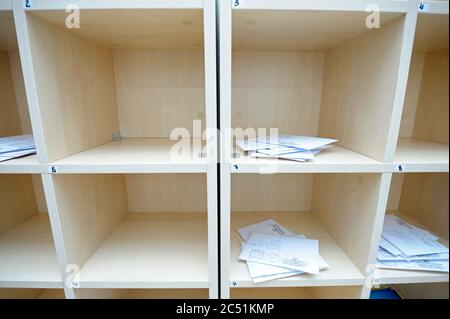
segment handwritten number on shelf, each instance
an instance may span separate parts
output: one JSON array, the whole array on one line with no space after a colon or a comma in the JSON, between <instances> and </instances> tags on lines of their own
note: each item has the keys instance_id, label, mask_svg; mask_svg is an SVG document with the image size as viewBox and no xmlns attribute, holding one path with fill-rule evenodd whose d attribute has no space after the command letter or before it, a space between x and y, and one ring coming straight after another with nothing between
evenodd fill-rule
<instances>
[{"instance_id":1,"label":"handwritten number on shelf","mask_svg":"<svg viewBox=\"0 0 450 319\"><path fill-rule=\"evenodd\" d=\"M31 0L25 0L24 7L27 8L31 8L32 4L31 5Z\"/></svg>"},{"instance_id":2,"label":"handwritten number on shelf","mask_svg":"<svg viewBox=\"0 0 450 319\"><path fill-rule=\"evenodd\" d=\"M51 171L52 173L56 173L57 171L55 167L51 167Z\"/></svg>"},{"instance_id":3,"label":"handwritten number on shelf","mask_svg":"<svg viewBox=\"0 0 450 319\"><path fill-rule=\"evenodd\" d=\"M239 0L233 0L233 6L236 7L240 5Z\"/></svg>"},{"instance_id":4,"label":"handwritten number on shelf","mask_svg":"<svg viewBox=\"0 0 450 319\"><path fill-rule=\"evenodd\" d=\"M400 173L401 171L402 173L403 169L402 165L398 165L398 169Z\"/></svg>"}]
</instances>

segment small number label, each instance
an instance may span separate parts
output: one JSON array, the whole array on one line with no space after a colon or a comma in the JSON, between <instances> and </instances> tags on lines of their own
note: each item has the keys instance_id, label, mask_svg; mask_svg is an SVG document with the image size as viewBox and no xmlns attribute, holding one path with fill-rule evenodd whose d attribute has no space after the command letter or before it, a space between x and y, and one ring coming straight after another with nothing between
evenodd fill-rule
<instances>
[{"instance_id":1,"label":"small number label","mask_svg":"<svg viewBox=\"0 0 450 319\"><path fill-rule=\"evenodd\" d=\"M57 174L57 170L56 167L52 166L49 168L49 173L55 174L56 172Z\"/></svg>"},{"instance_id":2,"label":"small number label","mask_svg":"<svg viewBox=\"0 0 450 319\"><path fill-rule=\"evenodd\" d=\"M239 285L240 284L236 281L232 281L231 283L232 287L238 287Z\"/></svg>"},{"instance_id":3,"label":"small number label","mask_svg":"<svg viewBox=\"0 0 450 319\"><path fill-rule=\"evenodd\" d=\"M239 169L238 165L233 165L234 169L237 170Z\"/></svg>"},{"instance_id":4,"label":"small number label","mask_svg":"<svg viewBox=\"0 0 450 319\"><path fill-rule=\"evenodd\" d=\"M240 0L232 0L233 6L234 7L238 7L240 4Z\"/></svg>"},{"instance_id":5,"label":"small number label","mask_svg":"<svg viewBox=\"0 0 450 319\"><path fill-rule=\"evenodd\" d=\"M419 5L419 11L422 12L428 12L429 10L429 4L421 3Z\"/></svg>"},{"instance_id":6,"label":"small number label","mask_svg":"<svg viewBox=\"0 0 450 319\"><path fill-rule=\"evenodd\" d=\"M397 168L398 172L405 172L405 166L403 165L398 165Z\"/></svg>"},{"instance_id":7,"label":"small number label","mask_svg":"<svg viewBox=\"0 0 450 319\"><path fill-rule=\"evenodd\" d=\"M32 0L24 0L23 5L25 9L30 8L33 6Z\"/></svg>"}]
</instances>

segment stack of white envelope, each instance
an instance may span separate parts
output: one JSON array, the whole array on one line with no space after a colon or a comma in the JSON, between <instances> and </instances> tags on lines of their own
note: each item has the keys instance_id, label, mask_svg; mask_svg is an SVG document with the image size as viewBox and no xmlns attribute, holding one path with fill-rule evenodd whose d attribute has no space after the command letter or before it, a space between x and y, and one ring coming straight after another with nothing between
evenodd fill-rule
<instances>
[{"instance_id":1,"label":"stack of white envelope","mask_svg":"<svg viewBox=\"0 0 450 319\"><path fill-rule=\"evenodd\" d=\"M449 248L438 242L438 237L427 231L412 225L393 215L387 215L384 222L382 236L379 247L377 258L377 264L378 268L398 269L410 270L448 272L449 270Z\"/></svg>"},{"instance_id":2,"label":"stack of white envelope","mask_svg":"<svg viewBox=\"0 0 450 319\"><path fill-rule=\"evenodd\" d=\"M32 135L21 135L17 136L6 137L0 138L0 162L19 157L36 153L36 149L34 141Z\"/></svg>"},{"instance_id":3,"label":"stack of white envelope","mask_svg":"<svg viewBox=\"0 0 450 319\"><path fill-rule=\"evenodd\" d=\"M241 243L241 253L238 259L246 261L250 276L254 283L258 283L305 273L318 274L320 270L330 268L319 254L319 240L308 239L303 235L296 235L272 219L269 219L258 223L243 227L238 229L238 233L246 241Z\"/></svg>"},{"instance_id":4,"label":"stack of white envelope","mask_svg":"<svg viewBox=\"0 0 450 319\"><path fill-rule=\"evenodd\" d=\"M331 144L337 142L337 140L331 139L306 136L284 135L274 137L252 138L252 139L236 141L237 143L245 152L249 152L249 156L253 157L278 158L302 162L314 159L313 157L325 149L331 147Z\"/></svg>"}]
</instances>

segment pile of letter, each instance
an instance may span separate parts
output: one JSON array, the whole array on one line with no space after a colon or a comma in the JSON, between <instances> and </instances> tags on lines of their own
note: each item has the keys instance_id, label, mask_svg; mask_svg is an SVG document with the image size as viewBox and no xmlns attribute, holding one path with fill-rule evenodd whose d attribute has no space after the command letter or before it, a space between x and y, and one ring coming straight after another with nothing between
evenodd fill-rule
<instances>
[{"instance_id":1,"label":"pile of letter","mask_svg":"<svg viewBox=\"0 0 450 319\"><path fill-rule=\"evenodd\" d=\"M32 135L21 135L19 136L6 137L0 138L0 162L19 157L36 153L36 149L34 141Z\"/></svg>"},{"instance_id":2,"label":"pile of letter","mask_svg":"<svg viewBox=\"0 0 450 319\"><path fill-rule=\"evenodd\" d=\"M447 247L438 242L438 237L423 229L414 226L393 215L386 215L384 223L383 230L377 257L377 264L378 268L432 271L445 272L449 272L449 251Z\"/></svg>"},{"instance_id":3,"label":"pile of letter","mask_svg":"<svg viewBox=\"0 0 450 319\"><path fill-rule=\"evenodd\" d=\"M327 264L319 254L319 240L308 239L303 235L296 235L272 219L271 219L237 229L244 242L241 243L241 253L238 259L246 261L250 276L254 283L258 283L270 280L282 278L305 273L314 274L318 274L320 270L329 268Z\"/></svg>"},{"instance_id":4,"label":"pile of letter","mask_svg":"<svg viewBox=\"0 0 450 319\"><path fill-rule=\"evenodd\" d=\"M337 142L337 140L331 139L306 136L284 135L272 137L255 138L237 141L237 143L244 151L249 152L250 157L279 158L302 162L314 159L313 157L325 149L331 147L331 144Z\"/></svg>"}]
</instances>

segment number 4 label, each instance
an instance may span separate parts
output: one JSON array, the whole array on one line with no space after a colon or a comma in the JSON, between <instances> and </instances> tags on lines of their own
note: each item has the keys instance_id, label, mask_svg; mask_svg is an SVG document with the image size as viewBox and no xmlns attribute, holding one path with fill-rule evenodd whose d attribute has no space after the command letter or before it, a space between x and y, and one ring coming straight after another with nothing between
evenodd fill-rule
<instances>
[{"instance_id":1,"label":"number 4 label","mask_svg":"<svg viewBox=\"0 0 450 319\"><path fill-rule=\"evenodd\" d=\"M26 9L31 8L33 7L33 3L32 0L24 0L23 3L23 7Z\"/></svg>"},{"instance_id":2,"label":"number 4 label","mask_svg":"<svg viewBox=\"0 0 450 319\"><path fill-rule=\"evenodd\" d=\"M428 12L429 10L429 4L424 3L420 3L419 6L419 11L422 12Z\"/></svg>"}]
</instances>

